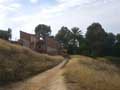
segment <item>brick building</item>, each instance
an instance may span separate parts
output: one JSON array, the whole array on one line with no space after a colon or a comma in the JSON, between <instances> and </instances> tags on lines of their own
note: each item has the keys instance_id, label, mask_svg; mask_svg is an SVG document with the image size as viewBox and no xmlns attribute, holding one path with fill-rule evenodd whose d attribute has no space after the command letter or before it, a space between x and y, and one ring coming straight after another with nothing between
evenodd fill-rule
<instances>
[{"instance_id":1,"label":"brick building","mask_svg":"<svg viewBox=\"0 0 120 90\"><path fill-rule=\"evenodd\" d=\"M21 45L32 49L33 50L37 51L41 53L46 53L54 55L55 54L60 54L60 47L61 49L59 42L58 44L58 40L57 42L53 37L47 37L46 40L46 44L47 44L45 47L45 41L41 38L37 38L35 34L31 34L21 31L20 32L20 40L19 41Z\"/></svg>"}]
</instances>

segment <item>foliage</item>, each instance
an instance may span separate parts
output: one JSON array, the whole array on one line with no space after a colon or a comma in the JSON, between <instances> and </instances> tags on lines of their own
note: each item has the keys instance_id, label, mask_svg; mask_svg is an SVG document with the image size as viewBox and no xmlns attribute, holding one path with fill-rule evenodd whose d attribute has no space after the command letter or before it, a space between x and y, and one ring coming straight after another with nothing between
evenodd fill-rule
<instances>
[{"instance_id":1,"label":"foliage","mask_svg":"<svg viewBox=\"0 0 120 90\"><path fill-rule=\"evenodd\" d=\"M70 30L66 27L63 26L59 31L56 36L56 38L61 44L62 42L63 47L67 49L68 51L68 53L73 54L77 54L79 51L79 45L81 40L83 40L83 35L82 37L81 32L78 27L74 27Z\"/></svg>"},{"instance_id":2,"label":"foliage","mask_svg":"<svg viewBox=\"0 0 120 90\"><path fill-rule=\"evenodd\" d=\"M0 30L0 38L7 40L11 39L11 31L13 31L9 28L8 27L8 31L6 31Z\"/></svg>"},{"instance_id":3,"label":"foliage","mask_svg":"<svg viewBox=\"0 0 120 90\"><path fill-rule=\"evenodd\" d=\"M102 55L103 54L104 46L104 41L106 37L107 34L106 33L102 27L99 23L94 23L87 28L86 37L86 41L87 39L89 46L90 44L91 51L91 55L94 56Z\"/></svg>"},{"instance_id":4,"label":"foliage","mask_svg":"<svg viewBox=\"0 0 120 90\"><path fill-rule=\"evenodd\" d=\"M87 31L84 36L82 33L82 29L81 31L79 27L74 27L70 29L68 27L64 26L62 26L56 35L56 36L53 37L55 39L60 43L61 47L62 47L70 54L80 54L94 57L99 56L115 56L120 57L120 33L119 33L116 35L110 32L106 32L100 23L92 23L89 27L88 25ZM45 48L47 51L47 39L48 37L52 37L51 35L51 27L47 25L43 24L40 24L35 27L35 33L38 39L39 38L43 38L45 44ZM0 31L0 38L2 38L6 40L9 40L11 37L11 30L9 27L8 31Z\"/></svg>"},{"instance_id":5,"label":"foliage","mask_svg":"<svg viewBox=\"0 0 120 90\"><path fill-rule=\"evenodd\" d=\"M107 35L104 43L105 45L104 55L109 56L113 55L115 53L113 52L115 43L116 37L113 33L108 33Z\"/></svg>"},{"instance_id":6,"label":"foliage","mask_svg":"<svg viewBox=\"0 0 120 90\"><path fill-rule=\"evenodd\" d=\"M115 35L112 33L107 33L104 29L100 23L95 23L91 24L87 29L87 33L86 31L85 36L83 36L81 30L77 27L73 27L71 30L66 27L63 26L58 32L55 37L68 52L70 54L80 54L90 56L96 57L97 56L120 56L120 34Z\"/></svg>"},{"instance_id":7,"label":"foliage","mask_svg":"<svg viewBox=\"0 0 120 90\"><path fill-rule=\"evenodd\" d=\"M50 35L51 34L51 30L50 26L45 25L43 24L39 24L39 25L35 27L35 32L38 37L43 37L43 38Z\"/></svg>"},{"instance_id":8,"label":"foliage","mask_svg":"<svg viewBox=\"0 0 120 90\"><path fill-rule=\"evenodd\" d=\"M120 33L118 34L117 34L116 38L118 43L119 41L120 43Z\"/></svg>"},{"instance_id":9,"label":"foliage","mask_svg":"<svg viewBox=\"0 0 120 90\"><path fill-rule=\"evenodd\" d=\"M58 32L55 37L57 41L58 40L63 46L63 47L68 48L68 44L71 37L70 34L71 34L69 29L66 27L65 26L61 27L61 28Z\"/></svg>"},{"instance_id":10,"label":"foliage","mask_svg":"<svg viewBox=\"0 0 120 90\"><path fill-rule=\"evenodd\" d=\"M35 33L37 37L38 38L42 37L44 39L45 43L45 50L47 50L47 37L50 36L51 32L51 27L43 24L39 24L39 25L35 27Z\"/></svg>"}]
</instances>

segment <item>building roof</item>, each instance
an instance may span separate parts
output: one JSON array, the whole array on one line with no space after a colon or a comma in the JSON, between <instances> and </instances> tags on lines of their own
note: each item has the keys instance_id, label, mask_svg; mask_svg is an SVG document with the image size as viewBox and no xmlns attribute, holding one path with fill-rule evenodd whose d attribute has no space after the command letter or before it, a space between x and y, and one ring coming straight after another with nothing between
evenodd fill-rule
<instances>
[{"instance_id":1,"label":"building roof","mask_svg":"<svg viewBox=\"0 0 120 90\"><path fill-rule=\"evenodd\" d=\"M24 38L30 41L31 37L31 36L36 37L34 34L30 34L22 31L20 31L20 38Z\"/></svg>"}]
</instances>

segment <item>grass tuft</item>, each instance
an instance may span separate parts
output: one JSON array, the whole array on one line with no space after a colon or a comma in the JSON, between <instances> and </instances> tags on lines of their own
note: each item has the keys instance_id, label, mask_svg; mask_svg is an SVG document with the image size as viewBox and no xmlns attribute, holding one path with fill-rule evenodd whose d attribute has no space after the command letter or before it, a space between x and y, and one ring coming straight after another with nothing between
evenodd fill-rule
<instances>
[{"instance_id":1,"label":"grass tuft","mask_svg":"<svg viewBox=\"0 0 120 90\"><path fill-rule=\"evenodd\" d=\"M63 58L59 56L51 56L43 54L41 54L34 52L31 50L27 48L19 46L20 45L14 45L7 42L3 40L0 40L0 84L5 84L16 81L23 80L37 74L49 69L57 65L64 60L63 59Z\"/></svg>"},{"instance_id":2,"label":"grass tuft","mask_svg":"<svg viewBox=\"0 0 120 90\"><path fill-rule=\"evenodd\" d=\"M120 68L116 67L115 65L110 63L104 58L97 60L89 57L81 56L72 56L72 58L64 70L64 72L63 76L65 77L65 81L67 85L68 90L120 90L120 72L119 70Z\"/></svg>"}]
</instances>

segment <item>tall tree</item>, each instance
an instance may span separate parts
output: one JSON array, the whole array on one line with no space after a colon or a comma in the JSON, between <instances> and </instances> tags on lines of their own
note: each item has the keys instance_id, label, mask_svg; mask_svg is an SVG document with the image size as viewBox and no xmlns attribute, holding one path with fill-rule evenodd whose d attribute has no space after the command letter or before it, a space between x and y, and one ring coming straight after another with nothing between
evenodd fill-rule
<instances>
[{"instance_id":1,"label":"tall tree","mask_svg":"<svg viewBox=\"0 0 120 90\"><path fill-rule=\"evenodd\" d=\"M12 37L12 29L10 28L8 28L8 38L11 39Z\"/></svg>"},{"instance_id":2,"label":"tall tree","mask_svg":"<svg viewBox=\"0 0 120 90\"><path fill-rule=\"evenodd\" d=\"M58 32L55 37L63 46L64 48L68 48L68 43L71 37L70 38L71 35L69 34L71 34L69 29L66 27L65 26L61 27L61 28Z\"/></svg>"},{"instance_id":3,"label":"tall tree","mask_svg":"<svg viewBox=\"0 0 120 90\"><path fill-rule=\"evenodd\" d=\"M78 27L73 27L71 30L71 34L72 40L71 38L72 42L70 42L74 45L72 46L79 47L79 39L82 37L81 32Z\"/></svg>"},{"instance_id":4,"label":"tall tree","mask_svg":"<svg viewBox=\"0 0 120 90\"><path fill-rule=\"evenodd\" d=\"M44 24L40 24L36 26L35 29L35 34L39 37L43 37L43 38L50 35L51 33L51 27Z\"/></svg>"},{"instance_id":5,"label":"tall tree","mask_svg":"<svg viewBox=\"0 0 120 90\"><path fill-rule=\"evenodd\" d=\"M107 35L105 31L102 27L101 24L97 23L94 23L87 28L86 39L87 40L89 45L90 45L91 51L91 55L96 55L94 56L98 55L102 55L103 54L104 46L104 41L106 37L106 35Z\"/></svg>"},{"instance_id":6,"label":"tall tree","mask_svg":"<svg viewBox=\"0 0 120 90\"><path fill-rule=\"evenodd\" d=\"M120 34L119 32L116 36L117 42L120 42Z\"/></svg>"},{"instance_id":7,"label":"tall tree","mask_svg":"<svg viewBox=\"0 0 120 90\"><path fill-rule=\"evenodd\" d=\"M116 42L114 48L114 56L119 56L120 58L120 34L117 34L116 37Z\"/></svg>"},{"instance_id":8,"label":"tall tree","mask_svg":"<svg viewBox=\"0 0 120 90\"><path fill-rule=\"evenodd\" d=\"M80 42L83 38L82 33L81 35L81 30L77 27L73 27L71 30L71 41L70 39L69 43L71 47L69 47L73 50L71 52L74 54L78 54L80 43Z\"/></svg>"},{"instance_id":9,"label":"tall tree","mask_svg":"<svg viewBox=\"0 0 120 90\"><path fill-rule=\"evenodd\" d=\"M39 24L39 25L35 27L35 33L38 38L42 37L44 39L45 43L45 48L47 51L47 37L50 36L51 32L51 27L43 24Z\"/></svg>"},{"instance_id":10,"label":"tall tree","mask_svg":"<svg viewBox=\"0 0 120 90\"><path fill-rule=\"evenodd\" d=\"M12 37L11 32L13 31L9 28L8 27L8 31L0 30L0 38L7 40L11 39L11 35Z\"/></svg>"},{"instance_id":11,"label":"tall tree","mask_svg":"<svg viewBox=\"0 0 120 90\"><path fill-rule=\"evenodd\" d=\"M57 32L56 38L59 42L63 44L64 48L66 48L68 52L68 53L73 54L78 54L79 50L79 46L82 39L83 39L83 35L82 37L81 32L78 27L74 27L70 30L66 27L62 26L64 27L61 27L61 28L58 33Z\"/></svg>"},{"instance_id":12,"label":"tall tree","mask_svg":"<svg viewBox=\"0 0 120 90\"><path fill-rule=\"evenodd\" d=\"M114 34L112 33L108 33L106 37L105 41L104 45L105 43L105 49L104 54L108 56L109 55L113 55L113 49L115 44L116 38Z\"/></svg>"}]
</instances>

